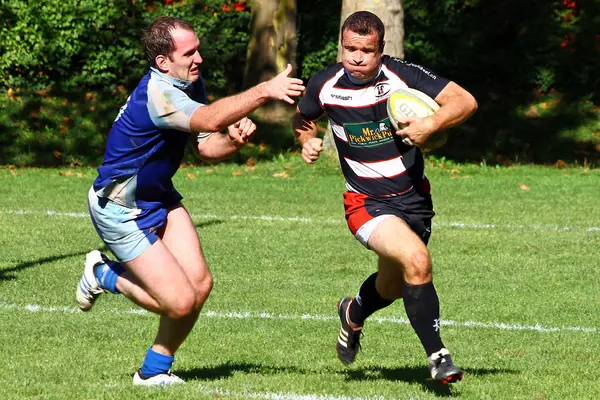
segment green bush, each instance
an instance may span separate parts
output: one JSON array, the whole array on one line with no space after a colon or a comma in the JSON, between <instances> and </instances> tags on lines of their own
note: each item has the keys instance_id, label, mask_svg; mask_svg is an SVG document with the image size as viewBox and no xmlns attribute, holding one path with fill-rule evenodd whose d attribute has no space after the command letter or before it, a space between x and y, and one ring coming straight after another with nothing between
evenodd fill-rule
<instances>
[{"instance_id":1,"label":"green bush","mask_svg":"<svg viewBox=\"0 0 600 400\"><path fill-rule=\"evenodd\" d=\"M138 37L140 30L145 24L143 3L124 0L100 2L92 0L73 2L61 0L13 0L0 3L0 18L3 22L0 31L3 39L0 44L0 88L19 88L35 91L51 88L57 91L71 91L78 88L96 89L125 84L132 84L135 76L141 74L145 69Z\"/></svg>"},{"instance_id":2,"label":"green bush","mask_svg":"<svg viewBox=\"0 0 600 400\"><path fill-rule=\"evenodd\" d=\"M239 12L222 12L223 1L216 0L176 2L166 6L163 2L119 0L102 1L92 0L82 0L75 2L60 0L13 0L0 3L0 36L0 90L19 88L34 91L52 88L56 92L77 90L81 88L88 90L111 90L121 85L131 90L148 68L140 42L141 31L156 17L162 15L172 15L186 19L194 26L202 40L201 53L209 67L204 72L210 92L227 92L238 87L242 77L248 39L249 11Z\"/></svg>"},{"instance_id":3,"label":"green bush","mask_svg":"<svg viewBox=\"0 0 600 400\"><path fill-rule=\"evenodd\" d=\"M99 165L102 159L106 138L119 107L127 99L128 93L122 88L107 93L85 92L77 95L50 96L43 93L26 93L22 95L19 91L0 97L0 160L0 164L50 166L65 165Z\"/></svg>"},{"instance_id":4,"label":"green bush","mask_svg":"<svg viewBox=\"0 0 600 400\"><path fill-rule=\"evenodd\" d=\"M207 0L203 1L189 1L175 2L171 5L159 5L154 9L147 12L146 19L150 21L161 15L167 15L182 18L191 23L200 39L200 51L204 60L202 74L206 81L208 92L218 96L241 90L248 46L251 15L249 10L239 11L223 11L224 0Z\"/></svg>"},{"instance_id":5,"label":"green bush","mask_svg":"<svg viewBox=\"0 0 600 400\"><path fill-rule=\"evenodd\" d=\"M338 47L338 40L342 2L341 0L303 0L297 2L298 6L297 11L297 35L298 39L297 52L297 61L300 77L306 80L315 73L336 62Z\"/></svg>"},{"instance_id":6,"label":"green bush","mask_svg":"<svg viewBox=\"0 0 600 400\"><path fill-rule=\"evenodd\" d=\"M13 0L0 2L0 94L0 147L0 164L32 165L97 164L101 161L106 138L119 108L149 67L140 42L141 31L160 15L171 15L185 19L193 25L201 40L201 53L208 68L203 69L209 93L218 96L240 89L243 76L250 18L249 10L238 12L224 12L221 0L171 2L116 0L103 1L91 0L70 1L58 0Z\"/></svg>"}]
</instances>

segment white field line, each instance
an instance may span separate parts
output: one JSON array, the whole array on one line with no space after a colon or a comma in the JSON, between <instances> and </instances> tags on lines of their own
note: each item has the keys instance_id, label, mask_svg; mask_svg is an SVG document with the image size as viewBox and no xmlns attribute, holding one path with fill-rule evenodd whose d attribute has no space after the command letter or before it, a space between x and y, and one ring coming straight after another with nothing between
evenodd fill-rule
<instances>
[{"instance_id":1,"label":"white field line","mask_svg":"<svg viewBox=\"0 0 600 400\"><path fill-rule=\"evenodd\" d=\"M210 387L200 384L196 386L202 394L206 394L211 395L216 398L227 397L233 397L245 399L285 400L386 400L386 398L381 396L370 396L366 397L325 394L302 394L290 392L281 393L267 392L254 392L249 390L235 391L220 387ZM105 387L109 388L130 387L130 384L114 384L106 384ZM195 383L188 381L186 387ZM413 400L413 397L408 398Z\"/></svg>"},{"instance_id":2,"label":"white field line","mask_svg":"<svg viewBox=\"0 0 600 400\"><path fill-rule=\"evenodd\" d=\"M239 392L231 391L227 389L219 388L209 388L200 384L199 388L201 392L211 394L217 396L232 396L240 398L249 399L283 400L385 400L385 397L378 396L374 397L368 397L344 396L321 394L312 394L282 393L256 392L247 391Z\"/></svg>"},{"instance_id":3,"label":"white field line","mask_svg":"<svg viewBox=\"0 0 600 400\"><path fill-rule=\"evenodd\" d=\"M434 221L432 226L464 229L481 230L525 230L566 232L571 231L600 232L600 227L592 226L583 226L579 227L554 225L543 225L531 224L523 225L474 223L452 222L446 222ZM284 222L316 223L321 224L342 224L345 222L341 219L323 219L304 217L256 216L248 215L237 215L227 216L207 214L191 214L192 218L197 219L240 220ZM19 215L42 215L58 217L89 218L88 213L70 212L62 212L50 210L43 211L25 210L0 210L0 215L4 214Z\"/></svg>"},{"instance_id":4,"label":"white field line","mask_svg":"<svg viewBox=\"0 0 600 400\"><path fill-rule=\"evenodd\" d=\"M499 322L456 321L448 320L441 320L441 326L496 329L515 331L560 332L576 332L595 333L600 332L598 328L580 327L553 327L543 326L538 323L534 325L511 324ZM337 321L339 317L326 315L298 314L278 314L266 312L228 312L206 311L201 313L201 317L208 318L239 319L291 320L333 321ZM30 312L67 313L80 313L81 311L75 307L65 307L43 306L34 304L26 305L20 305L8 303L0 301L0 310L9 310ZM409 319L402 317L382 317L378 318L370 318L370 321L376 322L380 324L409 324ZM127 310L109 310L100 312L116 315L131 315L152 316L153 314L141 309L131 309Z\"/></svg>"}]
</instances>

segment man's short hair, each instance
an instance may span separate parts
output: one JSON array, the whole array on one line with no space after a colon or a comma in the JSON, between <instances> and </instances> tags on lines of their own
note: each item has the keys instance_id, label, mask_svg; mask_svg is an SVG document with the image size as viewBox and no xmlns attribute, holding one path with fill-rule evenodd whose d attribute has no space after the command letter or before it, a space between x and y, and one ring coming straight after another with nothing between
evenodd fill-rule
<instances>
[{"instance_id":1,"label":"man's short hair","mask_svg":"<svg viewBox=\"0 0 600 400\"><path fill-rule=\"evenodd\" d=\"M194 32L192 25L181 19L168 16L161 16L154 21L147 30L143 30L142 37L142 42L146 55L151 66L156 66L156 57L160 55L167 56L170 60L176 46L172 36L172 31L178 28Z\"/></svg>"},{"instance_id":2,"label":"man's short hair","mask_svg":"<svg viewBox=\"0 0 600 400\"><path fill-rule=\"evenodd\" d=\"M379 51L383 50L385 31L384 24L378 16L368 11L359 11L350 15L344 22L341 29L342 35L345 30L350 30L359 34L360 35L368 35L376 32L378 39Z\"/></svg>"}]
</instances>

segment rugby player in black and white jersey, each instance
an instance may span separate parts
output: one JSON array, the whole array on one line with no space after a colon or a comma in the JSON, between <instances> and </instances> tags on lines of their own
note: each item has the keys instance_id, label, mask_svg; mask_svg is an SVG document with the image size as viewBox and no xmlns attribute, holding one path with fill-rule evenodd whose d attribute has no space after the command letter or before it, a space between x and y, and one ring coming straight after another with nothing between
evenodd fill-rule
<instances>
[{"instance_id":1,"label":"rugby player in black and white jersey","mask_svg":"<svg viewBox=\"0 0 600 400\"><path fill-rule=\"evenodd\" d=\"M318 138L316 120L326 113L331 125L347 189L344 195L346 220L353 235L366 247L378 255L378 270L365 280L355 298L343 297L338 304L341 327L336 348L339 358L345 365L353 362L360 347L359 343L365 318L402 297L407 315L427 354L432 378L445 384L462 379L463 371L455 365L440 336L439 299L432 281L432 262L427 246L434 214L428 181L425 176L422 151L432 134L464 122L477 108L477 102L471 94L455 83L436 74L427 68L384 55L384 25L377 16L367 11L359 11L348 17L342 26L342 62L315 74L310 80L305 93L298 106L294 121L294 132L302 148L302 157L306 163L314 163L322 150L322 139ZM386 101L392 91L406 87L418 89L433 98L441 107L435 114L426 118L411 118L401 121L403 129L393 131L386 110ZM406 145L402 138L409 138L415 146Z\"/></svg>"}]
</instances>

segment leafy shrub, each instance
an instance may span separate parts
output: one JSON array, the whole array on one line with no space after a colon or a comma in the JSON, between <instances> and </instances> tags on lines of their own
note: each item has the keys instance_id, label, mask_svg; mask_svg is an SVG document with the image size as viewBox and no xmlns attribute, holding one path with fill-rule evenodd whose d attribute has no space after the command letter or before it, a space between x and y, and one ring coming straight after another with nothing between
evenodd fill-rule
<instances>
[{"instance_id":1,"label":"leafy shrub","mask_svg":"<svg viewBox=\"0 0 600 400\"><path fill-rule=\"evenodd\" d=\"M0 32L3 39L0 43L0 88L21 88L34 91L52 88L58 91L68 91L83 87L89 90L124 84L132 84L135 76L140 75L145 68L139 43L139 31L145 24L143 3L124 0L100 2L92 0L73 2L61 0L14 0L0 3L0 17L3 21Z\"/></svg>"},{"instance_id":2,"label":"leafy shrub","mask_svg":"<svg viewBox=\"0 0 600 400\"><path fill-rule=\"evenodd\" d=\"M98 165L102 159L106 137L120 104L124 102L128 94L124 88L119 88L107 93L86 92L76 95L51 96L44 93L33 93L27 92L21 95L20 91L9 91L8 95L0 97L0 160L0 164L55 166L64 164L79 165Z\"/></svg>"},{"instance_id":3,"label":"leafy shrub","mask_svg":"<svg viewBox=\"0 0 600 400\"><path fill-rule=\"evenodd\" d=\"M0 3L0 34L3 39L0 43L0 89L19 88L35 91L51 88L55 91L71 91L83 87L87 90L111 90L120 84L131 90L148 68L140 42L141 30L159 15L171 15L186 19L195 27L202 40L201 52L208 67L205 72L209 91L229 91L229 82L240 83L247 43L250 14L248 9L238 12L226 12L220 0L164 2L117 0L99 2L95 0L82 0L75 2L60 0L13 0Z\"/></svg>"},{"instance_id":4,"label":"leafy shrub","mask_svg":"<svg viewBox=\"0 0 600 400\"><path fill-rule=\"evenodd\" d=\"M341 0L303 0L297 2L298 6L297 11L297 35L298 39L297 52L297 60L299 71L299 76L303 79L307 79L315 73L336 62L338 45L338 40L342 2Z\"/></svg>"},{"instance_id":5,"label":"leafy shrub","mask_svg":"<svg viewBox=\"0 0 600 400\"><path fill-rule=\"evenodd\" d=\"M249 8L238 6L229 6L222 0L206 0L204 1L188 1L172 2L168 5L159 5L149 11L146 16L150 21L161 15L167 15L181 18L191 23L200 39L200 51L204 60L202 74L206 81L208 92L217 95L228 94L239 90L242 84L249 34L249 29L251 16Z\"/></svg>"},{"instance_id":6,"label":"leafy shrub","mask_svg":"<svg viewBox=\"0 0 600 400\"><path fill-rule=\"evenodd\" d=\"M140 41L141 31L160 15L171 15L186 19L194 26L201 40L201 53L207 66L203 71L209 92L219 95L238 89L241 85L250 18L249 8L240 6L227 9L221 0L193 1L179 1L81 0L76 2L60 0L14 0L0 3L0 94L0 145L2 149L0 163L24 165L96 164L101 161L107 135L120 106L124 103L129 93L149 68Z\"/></svg>"}]
</instances>

